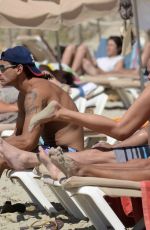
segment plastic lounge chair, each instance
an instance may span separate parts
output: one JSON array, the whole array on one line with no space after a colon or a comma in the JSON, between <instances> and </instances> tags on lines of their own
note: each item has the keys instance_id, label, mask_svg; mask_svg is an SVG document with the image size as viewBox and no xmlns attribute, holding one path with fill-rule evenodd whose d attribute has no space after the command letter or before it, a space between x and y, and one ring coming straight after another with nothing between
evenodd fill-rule
<instances>
[{"instance_id":1,"label":"plastic lounge chair","mask_svg":"<svg viewBox=\"0 0 150 230\"><path fill-rule=\"evenodd\" d=\"M62 183L62 185L65 190L70 192L71 198L72 196L84 211L97 230L113 229L118 230L125 230L126 228L119 218L114 212L105 199L105 196L116 197L122 196L137 197L141 197L140 183L138 182L118 180L102 178L88 177L71 177ZM136 225L135 225L133 229L143 230L143 225L143 221L141 221Z\"/></svg>"},{"instance_id":2,"label":"plastic lounge chair","mask_svg":"<svg viewBox=\"0 0 150 230\"><path fill-rule=\"evenodd\" d=\"M24 171L10 171L9 175L11 179L17 179L18 181L23 187L30 197L34 204L38 206L40 210L44 208L49 214L58 212L56 210L48 200L45 195L44 195L37 182L36 179L41 179L41 177L35 174L34 174L33 170L26 170ZM70 193L65 191L61 186L59 182L57 181L52 180L51 178L46 176L46 182L48 178L48 183L49 187L56 197L61 204L68 213L72 215L77 219L81 219L85 218L85 214L84 213L76 202L71 198L70 197ZM44 182L44 178L43 176L43 180Z\"/></svg>"},{"instance_id":3,"label":"plastic lounge chair","mask_svg":"<svg viewBox=\"0 0 150 230\"><path fill-rule=\"evenodd\" d=\"M131 81L127 82L128 80L128 79L126 80L123 79L119 80L115 80L110 82L111 87L116 90L122 100L122 101L124 104L125 108L129 108L132 104L138 97L140 93L140 82L138 81Z\"/></svg>"},{"instance_id":4,"label":"plastic lounge chair","mask_svg":"<svg viewBox=\"0 0 150 230\"><path fill-rule=\"evenodd\" d=\"M138 94L139 96L139 92L138 91L140 87L140 83L139 80L129 79L130 78L126 79L125 78L121 79L113 76L114 77L107 77L92 76L92 77L87 75L83 77L85 78L81 78L81 81L84 82L92 81L97 84L100 85L102 85L109 88L113 88L119 95L120 96L123 103L125 107L125 108L129 108L129 107L137 97ZM130 96L129 94L130 92ZM136 93L136 97L135 95Z\"/></svg>"},{"instance_id":5,"label":"plastic lounge chair","mask_svg":"<svg viewBox=\"0 0 150 230\"><path fill-rule=\"evenodd\" d=\"M36 204L40 210L44 208L49 214L57 212L55 208L53 206L48 200L41 190L36 180L37 179L41 179L41 177L37 175L31 170L28 170L24 171L11 171L9 175L11 179L17 179L18 181L23 187L30 197L34 204ZM65 191L61 186L59 182L57 181L52 180L51 178L46 176L46 182L48 179L48 184L50 189L67 212L73 216L78 219L84 219L85 215L77 203L71 198L70 197L70 193ZM44 182L44 178L43 176L43 180Z\"/></svg>"},{"instance_id":6,"label":"plastic lounge chair","mask_svg":"<svg viewBox=\"0 0 150 230\"><path fill-rule=\"evenodd\" d=\"M79 112L82 113L84 113L86 108L86 101L87 101L84 97L80 97L78 98L73 102L75 103L77 107Z\"/></svg>"},{"instance_id":7,"label":"plastic lounge chair","mask_svg":"<svg viewBox=\"0 0 150 230\"><path fill-rule=\"evenodd\" d=\"M92 93L97 89L97 85L95 83L91 82L88 82L84 83L80 84L82 85L78 85L78 88L73 88L72 86L70 95L73 100L75 100L79 97L88 97L88 95ZM102 91L98 90L97 93L99 93L102 92L104 89L101 88L101 90ZM98 91L101 91L100 92L99 92Z\"/></svg>"},{"instance_id":8,"label":"plastic lounge chair","mask_svg":"<svg viewBox=\"0 0 150 230\"><path fill-rule=\"evenodd\" d=\"M86 96L86 99L89 99L99 95L100 94L104 92L104 87L102 86L97 86L97 88L95 89L90 93Z\"/></svg>"},{"instance_id":9,"label":"plastic lounge chair","mask_svg":"<svg viewBox=\"0 0 150 230\"><path fill-rule=\"evenodd\" d=\"M67 212L72 215L78 219L85 219L85 214L74 198L71 196L70 192L63 189L59 181L54 180L49 177L47 175L42 177L43 182L47 184L52 192L54 193L58 200Z\"/></svg>"},{"instance_id":10,"label":"plastic lounge chair","mask_svg":"<svg viewBox=\"0 0 150 230\"><path fill-rule=\"evenodd\" d=\"M34 174L32 170L27 170L23 171L11 171L9 175L11 179L17 179L19 182L23 187L30 197L34 204L35 203L40 209L42 208L46 209L46 210L49 214L58 212L56 210L43 193L40 188L35 178L40 178L38 175Z\"/></svg>"}]
</instances>

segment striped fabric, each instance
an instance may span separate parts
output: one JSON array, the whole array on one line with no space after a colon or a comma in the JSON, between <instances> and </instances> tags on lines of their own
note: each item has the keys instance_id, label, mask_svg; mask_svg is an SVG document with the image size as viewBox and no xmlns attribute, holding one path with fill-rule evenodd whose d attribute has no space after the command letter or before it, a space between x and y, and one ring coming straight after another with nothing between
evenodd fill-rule
<instances>
[{"instance_id":1,"label":"striped fabric","mask_svg":"<svg viewBox=\"0 0 150 230\"><path fill-rule=\"evenodd\" d=\"M118 148L114 149L114 150L116 157L117 162L126 162L133 159L145 159L149 157L150 157L150 146L148 145L143 145L143 146L127 147Z\"/></svg>"}]
</instances>

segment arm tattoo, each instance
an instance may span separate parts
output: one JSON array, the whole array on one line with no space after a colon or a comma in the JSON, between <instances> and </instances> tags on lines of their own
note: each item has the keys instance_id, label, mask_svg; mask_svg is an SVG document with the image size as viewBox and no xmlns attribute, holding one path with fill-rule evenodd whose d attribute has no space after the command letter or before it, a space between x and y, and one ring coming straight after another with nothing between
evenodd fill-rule
<instances>
[{"instance_id":1,"label":"arm tattoo","mask_svg":"<svg viewBox=\"0 0 150 230\"><path fill-rule=\"evenodd\" d=\"M33 92L29 92L28 94L27 92L25 103L25 109L26 115L30 115L31 114L36 113L45 108L47 104L47 100L45 99L43 99L38 103L39 104L35 103L36 98L37 100L37 93Z\"/></svg>"},{"instance_id":2,"label":"arm tattoo","mask_svg":"<svg viewBox=\"0 0 150 230\"><path fill-rule=\"evenodd\" d=\"M35 99L37 98L37 94L34 92L30 92L28 93L27 94L25 100L25 109L26 115L29 115L38 111L38 107L35 103Z\"/></svg>"}]
</instances>

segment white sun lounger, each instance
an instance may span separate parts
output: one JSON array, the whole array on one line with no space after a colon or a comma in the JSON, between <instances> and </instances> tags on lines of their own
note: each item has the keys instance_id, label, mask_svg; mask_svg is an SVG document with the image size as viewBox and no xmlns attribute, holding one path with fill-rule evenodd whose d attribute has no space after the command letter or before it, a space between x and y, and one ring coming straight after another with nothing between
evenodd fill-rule
<instances>
[{"instance_id":1,"label":"white sun lounger","mask_svg":"<svg viewBox=\"0 0 150 230\"><path fill-rule=\"evenodd\" d=\"M74 102L75 103L77 107L79 112L82 113L84 113L86 108L86 102L87 102L86 98L82 97L77 98Z\"/></svg>"},{"instance_id":2,"label":"white sun lounger","mask_svg":"<svg viewBox=\"0 0 150 230\"><path fill-rule=\"evenodd\" d=\"M40 178L38 175L34 174L33 170L27 170L25 171L12 171L9 173L9 177L12 179L17 179L18 181L23 187L30 197L34 204L36 204L40 209L42 208L46 209L46 210L49 214L58 212L56 210L50 202L43 193L38 184L36 180L36 178Z\"/></svg>"},{"instance_id":3,"label":"white sun lounger","mask_svg":"<svg viewBox=\"0 0 150 230\"><path fill-rule=\"evenodd\" d=\"M37 175L32 171L34 170L27 170L23 171L11 171L8 176L12 179L17 179L19 183L20 183L28 194L35 205L36 204L39 208L39 209L44 208L49 214L58 212L56 210L43 193L36 180L37 179L41 179L41 177ZM62 188L59 182L57 181L52 180L50 177L46 177L46 181L48 181L48 183L49 187L56 197L61 204L68 213L79 219L81 219L85 218L85 216L79 206L70 196L69 192L67 192L63 189Z\"/></svg>"},{"instance_id":4,"label":"white sun lounger","mask_svg":"<svg viewBox=\"0 0 150 230\"><path fill-rule=\"evenodd\" d=\"M124 230L126 229L124 225L118 217L114 212L105 199L105 196L116 197L122 196L137 197L141 197L140 183L138 182L118 180L102 178L88 177L71 177L62 183L62 185L65 190L70 192L71 197L73 197L83 210L89 218L97 230L115 229L116 230ZM143 230L143 223L142 221L136 225L132 228L138 230Z\"/></svg>"}]
</instances>

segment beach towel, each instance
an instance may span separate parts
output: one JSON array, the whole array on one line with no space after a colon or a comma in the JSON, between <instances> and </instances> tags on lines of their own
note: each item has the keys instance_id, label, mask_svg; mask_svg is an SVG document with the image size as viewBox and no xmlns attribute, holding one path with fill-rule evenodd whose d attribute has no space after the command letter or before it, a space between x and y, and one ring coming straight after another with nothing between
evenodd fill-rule
<instances>
[{"instance_id":1,"label":"beach towel","mask_svg":"<svg viewBox=\"0 0 150 230\"><path fill-rule=\"evenodd\" d=\"M139 184L141 185L142 196L142 200L143 212L144 218L146 229L147 230L149 230L150 228L150 181L143 181Z\"/></svg>"}]
</instances>

